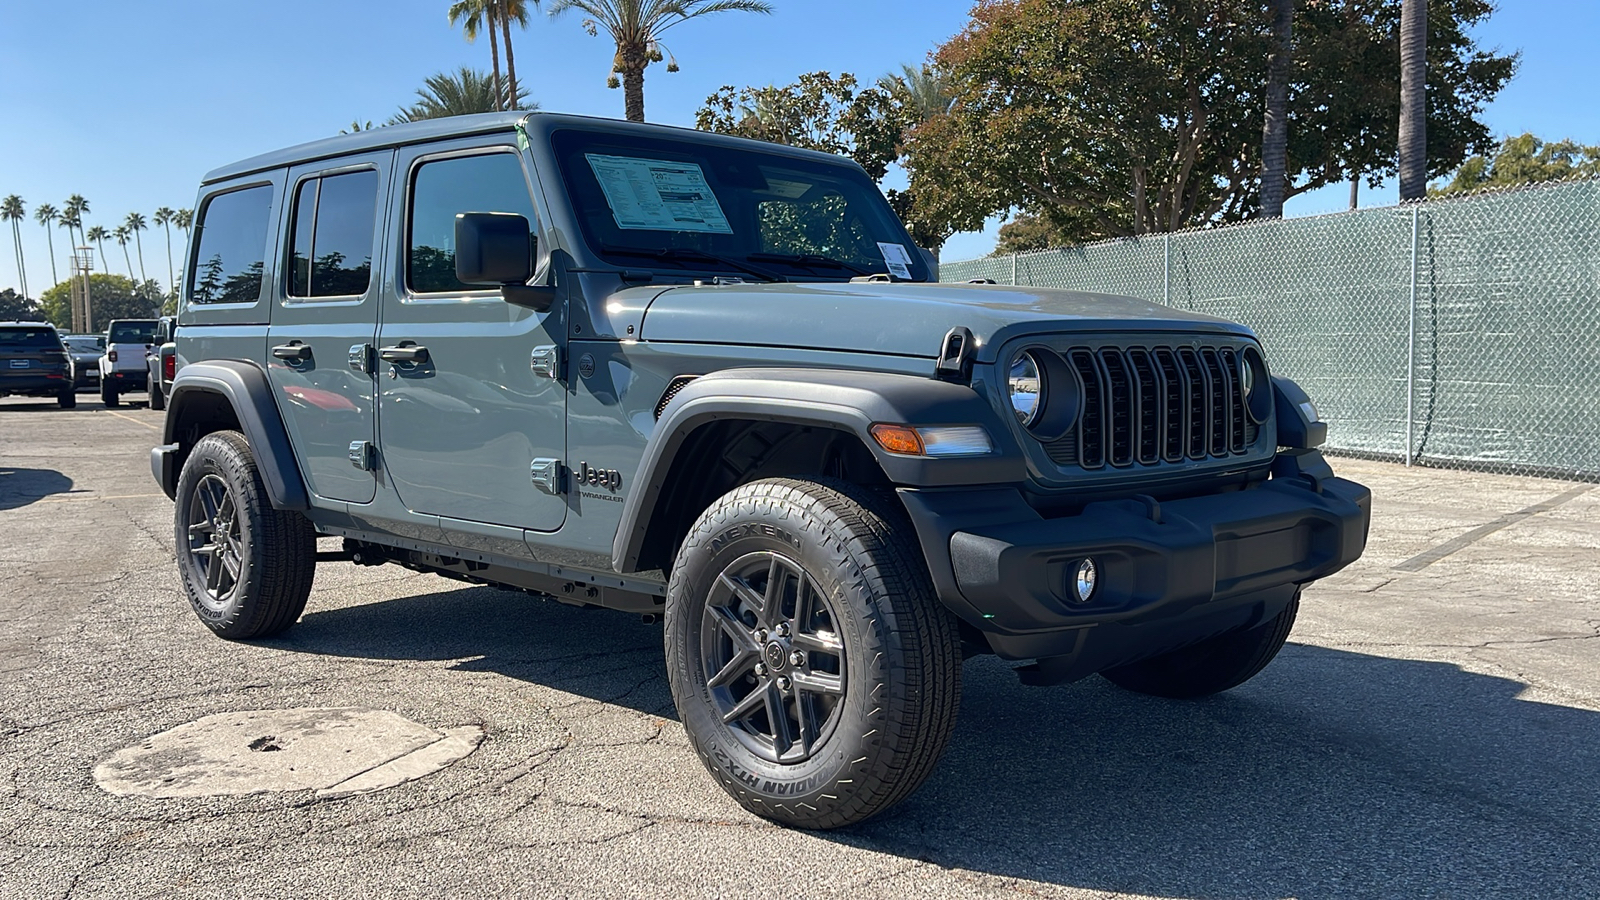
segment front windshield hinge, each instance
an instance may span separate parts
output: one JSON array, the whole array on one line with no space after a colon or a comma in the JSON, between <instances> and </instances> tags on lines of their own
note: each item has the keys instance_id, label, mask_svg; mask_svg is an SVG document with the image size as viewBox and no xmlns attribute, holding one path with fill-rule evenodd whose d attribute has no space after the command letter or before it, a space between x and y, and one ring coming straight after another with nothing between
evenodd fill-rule
<instances>
[{"instance_id":1,"label":"front windshield hinge","mask_svg":"<svg viewBox=\"0 0 1600 900\"><path fill-rule=\"evenodd\" d=\"M884 273L862 276L857 276L850 278L850 283L889 283L893 281L892 277Z\"/></svg>"},{"instance_id":2,"label":"front windshield hinge","mask_svg":"<svg viewBox=\"0 0 1600 900\"><path fill-rule=\"evenodd\" d=\"M708 282L704 279L695 279L693 283L695 287L702 287L708 284L715 285L742 285L751 283L745 279L737 276L716 276Z\"/></svg>"},{"instance_id":3,"label":"front windshield hinge","mask_svg":"<svg viewBox=\"0 0 1600 900\"><path fill-rule=\"evenodd\" d=\"M963 384L970 383L974 356L976 348L974 336L968 327L956 326L947 333L943 340L936 367L936 377L942 380Z\"/></svg>"}]
</instances>

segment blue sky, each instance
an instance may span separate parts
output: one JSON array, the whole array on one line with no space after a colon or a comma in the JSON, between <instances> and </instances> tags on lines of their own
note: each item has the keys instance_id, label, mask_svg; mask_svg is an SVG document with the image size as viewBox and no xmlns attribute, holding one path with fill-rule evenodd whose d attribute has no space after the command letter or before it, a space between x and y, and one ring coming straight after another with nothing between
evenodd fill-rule
<instances>
[{"instance_id":1,"label":"blue sky","mask_svg":"<svg viewBox=\"0 0 1600 900\"><path fill-rule=\"evenodd\" d=\"M45 232L30 216L41 201L59 206L74 192L90 199L87 224L114 227L133 209L149 217L157 206L191 207L199 177L212 167L267 150L335 134L353 119L383 121L432 73L465 65L489 69L487 40L470 45L446 21L447 0L277 0L273 4L188 0L86 0L64 20L61 7L5 0L0 9L0 196L15 193L27 200L30 217L23 230L32 294L51 284ZM774 0L774 16L716 15L669 32L666 43L683 67L676 75L652 66L646 82L647 117L654 122L691 126L695 110L718 86L791 82L801 71L850 71L868 80L916 61L965 24L969 0ZM1594 99L1593 53L1600 35L1600 4L1592 0L1503 0L1503 8L1478 35L1483 45L1524 51L1523 71L1487 111L1493 130L1600 143L1600 104ZM515 38L520 78L545 109L620 117L623 95L604 86L611 54L607 40L586 35L576 14L552 21L541 15ZM1343 209L1348 189L1336 187L1290 201L1291 215ZM945 247L945 260L983 255L993 247L992 227L987 234L957 236ZM149 276L165 278L164 236L153 230L143 235ZM0 254L0 287L17 285L10 252ZM1391 189L1363 192L1363 205L1393 201ZM66 232L55 228L57 268L65 267ZM125 269L112 243L111 271Z\"/></svg>"}]
</instances>

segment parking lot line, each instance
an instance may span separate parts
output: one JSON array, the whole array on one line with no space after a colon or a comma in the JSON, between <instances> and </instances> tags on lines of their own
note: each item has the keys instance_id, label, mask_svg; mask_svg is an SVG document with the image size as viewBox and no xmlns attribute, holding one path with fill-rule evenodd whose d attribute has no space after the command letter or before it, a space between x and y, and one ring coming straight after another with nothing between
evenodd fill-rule
<instances>
[{"instance_id":1,"label":"parking lot line","mask_svg":"<svg viewBox=\"0 0 1600 900\"><path fill-rule=\"evenodd\" d=\"M160 493L144 493L145 494L97 496L73 496L51 497L41 499L35 502L44 503L60 503L86 501L100 501L130 499L142 499L166 496Z\"/></svg>"},{"instance_id":2,"label":"parking lot line","mask_svg":"<svg viewBox=\"0 0 1600 900\"><path fill-rule=\"evenodd\" d=\"M1392 568L1397 571L1410 572L1418 571L1456 552L1497 531L1537 514L1551 510L1590 491L1591 487L1580 487L1565 492L1550 499L1498 518L1398 564Z\"/></svg>"},{"instance_id":3,"label":"parking lot line","mask_svg":"<svg viewBox=\"0 0 1600 900\"><path fill-rule=\"evenodd\" d=\"M110 414L117 417L134 423L153 430L160 430L158 426L109 410L105 410Z\"/></svg>"}]
</instances>

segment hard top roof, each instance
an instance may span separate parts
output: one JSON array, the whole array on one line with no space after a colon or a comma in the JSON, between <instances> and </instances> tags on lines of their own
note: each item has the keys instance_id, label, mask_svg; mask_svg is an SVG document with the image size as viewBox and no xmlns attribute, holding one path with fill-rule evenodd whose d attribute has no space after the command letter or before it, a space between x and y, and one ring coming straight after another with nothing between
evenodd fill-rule
<instances>
[{"instance_id":1,"label":"hard top roof","mask_svg":"<svg viewBox=\"0 0 1600 900\"><path fill-rule=\"evenodd\" d=\"M448 117L380 127L297 145L248 158L210 171L203 177L202 184L209 184L263 171L349 154L458 137L508 131L524 120L551 129L564 125L579 126L590 130L647 134L665 138L692 138L697 141L744 146L765 151L851 163L834 155L685 128L579 115L521 111L510 111Z\"/></svg>"}]
</instances>

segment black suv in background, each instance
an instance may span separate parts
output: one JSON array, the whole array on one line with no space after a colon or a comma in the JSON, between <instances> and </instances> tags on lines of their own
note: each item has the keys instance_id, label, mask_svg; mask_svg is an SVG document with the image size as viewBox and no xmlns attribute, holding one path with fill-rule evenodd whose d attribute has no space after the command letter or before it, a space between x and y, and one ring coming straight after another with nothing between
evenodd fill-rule
<instances>
[{"instance_id":1,"label":"black suv in background","mask_svg":"<svg viewBox=\"0 0 1600 900\"><path fill-rule=\"evenodd\" d=\"M72 359L55 327L49 323L27 322L0 322L0 397L15 395L34 397L56 397L60 408L72 408L76 406Z\"/></svg>"},{"instance_id":2,"label":"black suv in background","mask_svg":"<svg viewBox=\"0 0 1600 900\"><path fill-rule=\"evenodd\" d=\"M73 363L75 388L80 391L86 389L98 389L100 378L99 363L105 351L105 336L92 334L67 334L62 337Z\"/></svg>"}]
</instances>

